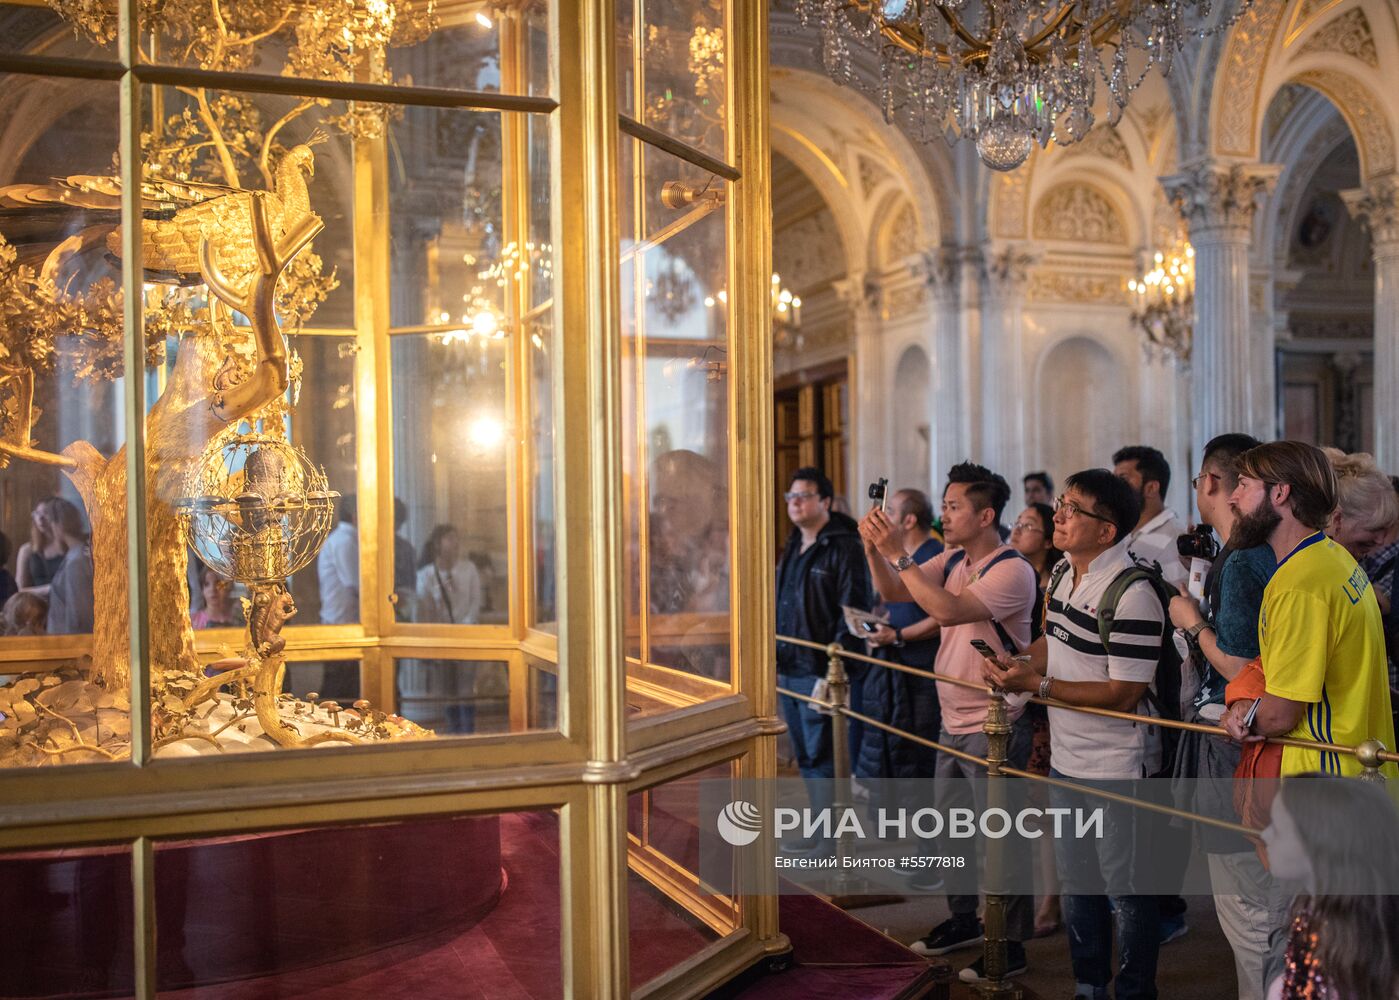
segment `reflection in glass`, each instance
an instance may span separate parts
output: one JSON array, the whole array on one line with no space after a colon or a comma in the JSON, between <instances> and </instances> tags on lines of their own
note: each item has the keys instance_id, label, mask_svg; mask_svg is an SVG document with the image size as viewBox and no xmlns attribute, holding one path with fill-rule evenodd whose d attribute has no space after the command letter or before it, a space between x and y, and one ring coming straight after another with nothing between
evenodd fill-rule
<instances>
[{"instance_id":1,"label":"reflection in glass","mask_svg":"<svg viewBox=\"0 0 1399 1000\"><path fill-rule=\"evenodd\" d=\"M441 735L455 735L511 732L510 688L507 662L459 661L443 659L403 659L397 661L396 675L400 714Z\"/></svg>"},{"instance_id":2,"label":"reflection in glass","mask_svg":"<svg viewBox=\"0 0 1399 1000\"><path fill-rule=\"evenodd\" d=\"M622 247L624 470L628 624L626 653L640 664L655 664L726 684L730 678L729 629L730 556L729 551L727 417L727 238L721 210L724 182L643 143L622 138L622 164L647 168L629 178L638 195L624 201L624 208L642 210L621 220ZM707 192L683 205L658 193L668 183L683 183L696 192ZM662 682L693 697L711 697L690 685ZM633 701L633 707L645 711L658 705Z\"/></svg>"},{"instance_id":3,"label":"reflection in glass","mask_svg":"<svg viewBox=\"0 0 1399 1000\"><path fill-rule=\"evenodd\" d=\"M644 46L638 56L642 64L635 74L644 81L643 123L721 159L725 158L725 118L727 45L724 28L726 3L722 0L702 0L692 3L676 3L672 0L638 0L642 8Z\"/></svg>"},{"instance_id":4,"label":"reflection in glass","mask_svg":"<svg viewBox=\"0 0 1399 1000\"><path fill-rule=\"evenodd\" d=\"M506 404L505 364L508 342L505 338L462 342L442 334L398 334L392 338L391 361L394 383L394 491L406 507L404 534L416 549L415 594L408 620L420 622L501 623L508 619L509 568L508 563L508 449L515 436Z\"/></svg>"},{"instance_id":5,"label":"reflection in glass","mask_svg":"<svg viewBox=\"0 0 1399 1000\"><path fill-rule=\"evenodd\" d=\"M111 192L79 190L82 177L112 173L117 144L117 89L114 84L8 76L0 93L0 119L24 114L25 139L0 154L0 347L0 639L0 767L102 762L129 755L126 488L122 409L123 390L122 261L108 251L107 240L120 241L120 215ZM164 338L152 338L148 382L159 382ZM38 22L10 7L0 7L17 31ZM92 671L77 670L77 657L93 654ZM101 623L96 649L91 635Z\"/></svg>"},{"instance_id":6,"label":"reflection in glass","mask_svg":"<svg viewBox=\"0 0 1399 1000\"><path fill-rule=\"evenodd\" d=\"M727 761L628 796L627 823L629 838L629 937L631 945L633 983L638 985L665 973L736 927L737 914L731 899L716 894L700 881L700 782L732 781L736 764ZM725 856L732 858L733 851L722 844L706 844L707 864L723 865Z\"/></svg>"},{"instance_id":7,"label":"reflection in glass","mask_svg":"<svg viewBox=\"0 0 1399 1000\"><path fill-rule=\"evenodd\" d=\"M128 845L98 845L85 847L0 854L0 913L6 914L3 945L5 960L4 990L7 997L59 997L130 996L133 986L131 849Z\"/></svg>"},{"instance_id":8,"label":"reflection in glass","mask_svg":"<svg viewBox=\"0 0 1399 1000\"><path fill-rule=\"evenodd\" d=\"M299 389L299 405L286 417L292 443L301 448L314 465L324 469L330 488L341 494L335 525L313 564L293 576L289 586L299 608L296 624L354 624L360 622L359 593L360 588L356 507L357 451L355 389L357 345L354 337L305 334L287 339L289 346L300 357L304 373Z\"/></svg>"},{"instance_id":9,"label":"reflection in glass","mask_svg":"<svg viewBox=\"0 0 1399 1000\"><path fill-rule=\"evenodd\" d=\"M560 936L539 934L540 926L558 926L561 908L558 822L555 813L545 811L420 818L399 822L277 830L259 834L160 842L154 854L158 994L180 1000L337 995L432 997L467 996L550 998L563 996ZM124 946L131 952L129 923Z\"/></svg>"}]
</instances>

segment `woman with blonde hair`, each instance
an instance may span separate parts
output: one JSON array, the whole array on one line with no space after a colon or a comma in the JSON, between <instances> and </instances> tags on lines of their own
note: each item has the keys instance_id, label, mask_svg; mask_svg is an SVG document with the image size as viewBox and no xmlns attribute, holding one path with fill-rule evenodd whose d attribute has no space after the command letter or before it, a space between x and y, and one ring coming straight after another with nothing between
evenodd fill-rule
<instances>
[{"instance_id":1,"label":"woman with blonde hair","mask_svg":"<svg viewBox=\"0 0 1399 1000\"><path fill-rule=\"evenodd\" d=\"M1378 469L1372 456L1366 453L1347 454L1335 448L1325 448L1324 452L1332 464L1338 482L1338 504L1332 515L1326 534L1340 544L1358 561L1387 539L1399 515L1399 502L1390 479Z\"/></svg>"},{"instance_id":2,"label":"woman with blonde hair","mask_svg":"<svg viewBox=\"0 0 1399 1000\"><path fill-rule=\"evenodd\" d=\"M57 497L47 497L36 503L31 516L31 535L29 540L21 545L16 560L16 579L19 590L31 592L46 599L51 582L63 563L67 548L54 522L52 506Z\"/></svg>"}]
</instances>

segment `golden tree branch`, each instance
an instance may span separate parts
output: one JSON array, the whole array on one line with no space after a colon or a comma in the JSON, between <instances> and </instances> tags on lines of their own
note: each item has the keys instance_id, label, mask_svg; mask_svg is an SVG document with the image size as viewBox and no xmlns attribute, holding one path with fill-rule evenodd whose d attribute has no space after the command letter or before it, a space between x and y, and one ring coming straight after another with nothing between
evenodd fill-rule
<instances>
[{"instance_id":1,"label":"golden tree branch","mask_svg":"<svg viewBox=\"0 0 1399 1000\"><path fill-rule=\"evenodd\" d=\"M79 463L73 459L60 454L15 445L0 440L0 454L45 465L68 469L76 469Z\"/></svg>"},{"instance_id":2,"label":"golden tree branch","mask_svg":"<svg viewBox=\"0 0 1399 1000\"><path fill-rule=\"evenodd\" d=\"M205 88L196 88L178 87L177 91L195 99L198 105L199 115L209 132L219 158L228 185L237 188L241 187L240 178L233 159L207 100L207 92Z\"/></svg>"},{"instance_id":3,"label":"golden tree branch","mask_svg":"<svg viewBox=\"0 0 1399 1000\"><path fill-rule=\"evenodd\" d=\"M263 142L258 161L258 165L263 174L265 185L268 190L274 189L274 180L269 167L269 160L273 141L280 130L291 121L314 105L314 100L308 99L303 99L296 106L281 117L268 131Z\"/></svg>"}]
</instances>

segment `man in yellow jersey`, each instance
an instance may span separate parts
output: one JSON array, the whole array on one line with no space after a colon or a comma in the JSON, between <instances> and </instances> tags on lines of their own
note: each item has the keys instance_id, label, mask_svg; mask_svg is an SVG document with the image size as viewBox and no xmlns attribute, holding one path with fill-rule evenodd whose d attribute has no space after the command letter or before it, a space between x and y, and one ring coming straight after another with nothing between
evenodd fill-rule
<instances>
[{"instance_id":1,"label":"man in yellow jersey","mask_svg":"<svg viewBox=\"0 0 1399 1000\"><path fill-rule=\"evenodd\" d=\"M1222 721L1235 738L1282 736L1353 746L1373 737L1392 749L1395 745L1388 691L1385 647L1380 610L1367 577L1347 551L1322 533L1337 502L1337 484L1330 462L1319 449L1301 442L1286 441L1260 445L1238 458L1239 482L1230 500L1238 515L1230 541L1237 549L1268 543L1277 557L1277 569L1265 589L1259 622L1259 640L1266 690L1249 729L1244 722L1252 703L1245 700L1233 704ZM1283 750L1281 775L1313 771L1344 775L1358 775L1363 768L1352 755L1286 746ZM1388 778L1399 778L1394 763L1385 764L1382 770Z\"/></svg>"}]
</instances>

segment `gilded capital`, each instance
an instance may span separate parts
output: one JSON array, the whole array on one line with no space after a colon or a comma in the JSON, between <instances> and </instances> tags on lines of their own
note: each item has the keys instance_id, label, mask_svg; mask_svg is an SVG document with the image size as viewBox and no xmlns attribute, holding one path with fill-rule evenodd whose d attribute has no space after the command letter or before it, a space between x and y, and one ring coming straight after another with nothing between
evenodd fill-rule
<instances>
[{"instance_id":1,"label":"gilded capital","mask_svg":"<svg viewBox=\"0 0 1399 1000\"><path fill-rule=\"evenodd\" d=\"M1364 188L1342 191L1341 195L1352 217L1361 220L1370 230L1374 249L1392 251L1399 248L1399 175L1389 174L1377 178Z\"/></svg>"},{"instance_id":2,"label":"gilded capital","mask_svg":"<svg viewBox=\"0 0 1399 1000\"><path fill-rule=\"evenodd\" d=\"M1282 170L1281 166L1273 164L1225 164L1209 161L1191 166L1180 173L1160 178L1160 182L1174 206L1189 226L1192 240L1198 242L1201 235L1211 232L1229 232L1245 238L1251 226L1258 196L1272 191Z\"/></svg>"}]
</instances>

